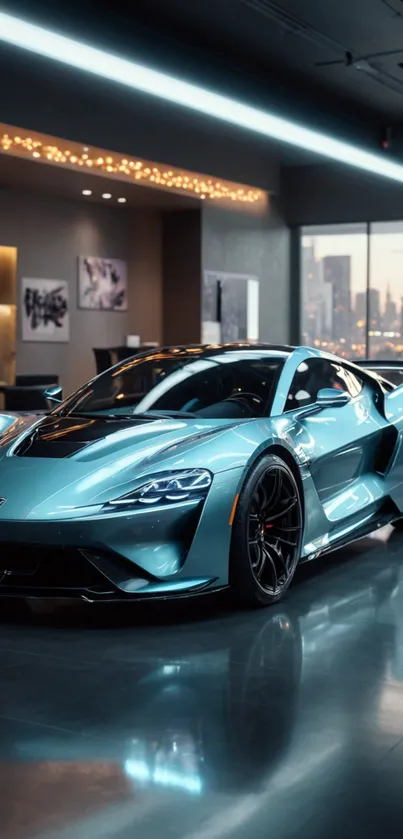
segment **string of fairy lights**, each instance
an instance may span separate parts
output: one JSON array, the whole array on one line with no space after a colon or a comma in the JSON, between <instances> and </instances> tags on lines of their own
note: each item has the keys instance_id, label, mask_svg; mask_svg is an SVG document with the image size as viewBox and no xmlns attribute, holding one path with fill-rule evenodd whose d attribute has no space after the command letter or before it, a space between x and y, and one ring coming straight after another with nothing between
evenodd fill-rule
<instances>
[{"instance_id":1,"label":"string of fairy lights","mask_svg":"<svg viewBox=\"0 0 403 839\"><path fill-rule=\"evenodd\" d=\"M9 133L0 133L0 151L62 166L123 177L127 177L130 181L193 195L199 199L254 204L264 203L265 193L259 190L240 186L191 173L185 173L180 170L134 158L123 157L109 153L102 153L87 146L72 150L68 148L46 143L39 139L19 134L14 136Z\"/></svg>"}]
</instances>

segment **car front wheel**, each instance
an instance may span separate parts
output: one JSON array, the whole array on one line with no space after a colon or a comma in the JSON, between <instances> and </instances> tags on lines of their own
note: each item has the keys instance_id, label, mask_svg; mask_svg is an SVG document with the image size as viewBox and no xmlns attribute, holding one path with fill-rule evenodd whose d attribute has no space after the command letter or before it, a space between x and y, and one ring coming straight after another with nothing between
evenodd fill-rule
<instances>
[{"instance_id":1,"label":"car front wheel","mask_svg":"<svg viewBox=\"0 0 403 839\"><path fill-rule=\"evenodd\" d=\"M303 526L302 506L298 484L292 471L286 463L276 455L269 454L259 461L247 478L240 495L233 525L230 561L230 586L237 600L245 605L266 606L279 601L290 585L300 557Z\"/></svg>"}]
</instances>

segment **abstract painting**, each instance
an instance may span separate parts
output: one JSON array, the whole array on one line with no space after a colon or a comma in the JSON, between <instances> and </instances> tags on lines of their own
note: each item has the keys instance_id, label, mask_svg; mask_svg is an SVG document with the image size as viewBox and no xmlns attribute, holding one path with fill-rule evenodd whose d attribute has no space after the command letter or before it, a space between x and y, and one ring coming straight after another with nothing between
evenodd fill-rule
<instances>
[{"instance_id":1,"label":"abstract painting","mask_svg":"<svg viewBox=\"0 0 403 839\"><path fill-rule=\"evenodd\" d=\"M80 256L79 261L78 286L78 304L80 309L87 309L117 311L127 311L128 306L127 295L127 266L124 261L116 259L106 259L95 257Z\"/></svg>"},{"instance_id":2,"label":"abstract painting","mask_svg":"<svg viewBox=\"0 0 403 839\"><path fill-rule=\"evenodd\" d=\"M63 280L22 278L22 341L58 342L69 342L69 306L68 283Z\"/></svg>"}]
</instances>

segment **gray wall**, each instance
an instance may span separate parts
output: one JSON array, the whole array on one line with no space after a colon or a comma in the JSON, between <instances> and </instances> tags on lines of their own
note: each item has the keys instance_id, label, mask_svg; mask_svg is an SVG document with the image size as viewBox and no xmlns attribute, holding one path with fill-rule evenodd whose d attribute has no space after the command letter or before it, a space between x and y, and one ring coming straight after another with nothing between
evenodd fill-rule
<instances>
[{"instance_id":1,"label":"gray wall","mask_svg":"<svg viewBox=\"0 0 403 839\"><path fill-rule=\"evenodd\" d=\"M289 232L277 202L272 198L269 212L264 216L249 215L210 207L203 207L202 256L203 270L219 271L254 275L259 278L260 324L260 340L272 343L287 343L290 338L290 306L289 302L290 286L290 241Z\"/></svg>"},{"instance_id":2,"label":"gray wall","mask_svg":"<svg viewBox=\"0 0 403 839\"><path fill-rule=\"evenodd\" d=\"M57 373L66 393L70 392L95 373L92 348L123 344L128 333L140 334L143 340L161 340L162 295L160 225L159 214L131 214L130 211L55 199L10 191L0 190L0 245L16 246L18 250L18 310L17 373ZM24 277L62 279L69 281L70 311L70 344L58 343L21 342L20 279ZM129 273L129 311L125 313L77 310L77 257L81 254L120 258L127 261Z\"/></svg>"},{"instance_id":3,"label":"gray wall","mask_svg":"<svg viewBox=\"0 0 403 839\"><path fill-rule=\"evenodd\" d=\"M163 309L163 344L188 344L200 342L201 320L201 268L202 254L201 211L197 210L166 212L162 214Z\"/></svg>"},{"instance_id":4,"label":"gray wall","mask_svg":"<svg viewBox=\"0 0 403 839\"><path fill-rule=\"evenodd\" d=\"M157 211L146 211L138 210L129 217L129 248L130 252L129 267L129 307L128 318L129 334L137 334L141 336L142 341L154 341L161 344L163 337L163 278L161 213Z\"/></svg>"},{"instance_id":5,"label":"gray wall","mask_svg":"<svg viewBox=\"0 0 403 839\"><path fill-rule=\"evenodd\" d=\"M292 167L283 170L281 181L281 193L284 204L285 216L291 226L356 222L396 220L403 219L403 192L402 185L389 180L362 174L346 167L319 165L318 166Z\"/></svg>"}]
</instances>

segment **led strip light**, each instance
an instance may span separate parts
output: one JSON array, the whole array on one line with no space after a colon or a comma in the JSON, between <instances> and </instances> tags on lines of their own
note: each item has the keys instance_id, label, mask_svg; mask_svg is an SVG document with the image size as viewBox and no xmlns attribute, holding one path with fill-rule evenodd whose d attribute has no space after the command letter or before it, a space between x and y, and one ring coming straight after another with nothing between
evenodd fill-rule
<instances>
[{"instance_id":1,"label":"led strip light","mask_svg":"<svg viewBox=\"0 0 403 839\"><path fill-rule=\"evenodd\" d=\"M212 117L307 151L316 153L329 159L403 183L403 165L334 138L224 96L130 61L6 14L0 12L0 40L4 42L103 78L117 82L128 87L191 109Z\"/></svg>"},{"instance_id":2,"label":"led strip light","mask_svg":"<svg viewBox=\"0 0 403 839\"><path fill-rule=\"evenodd\" d=\"M32 158L38 162L46 162L63 167L109 176L113 179L145 185L190 196L196 199L215 201L234 206L248 204L254 206L247 209L264 210L267 206L267 193L261 190L210 177L136 158L126 157L98 148L68 142L4 125L0 123L0 152L23 158ZM83 190L83 195L90 195L92 190Z\"/></svg>"}]
</instances>

